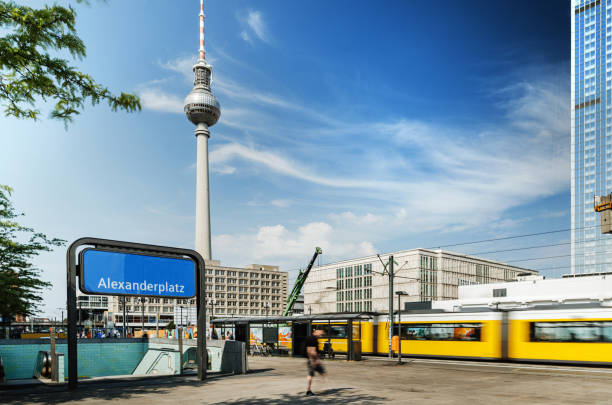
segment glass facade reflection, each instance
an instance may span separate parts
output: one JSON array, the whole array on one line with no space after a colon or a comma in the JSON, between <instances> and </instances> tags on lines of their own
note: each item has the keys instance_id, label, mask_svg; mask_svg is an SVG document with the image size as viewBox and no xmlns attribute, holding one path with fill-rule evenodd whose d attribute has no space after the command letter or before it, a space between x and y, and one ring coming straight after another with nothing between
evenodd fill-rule
<instances>
[{"instance_id":1,"label":"glass facade reflection","mask_svg":"<svg viewBox=\"0 0 612 405\"><path fill-rule=\"evenodd\" d=\"M600 234L599 219L593 208L594 195L605 195L612 191L612 0L571 0L571 73L572 77L571 100L572 113L571 118L571 196L572 210L571 223L572 233L571 256L572 274L606 271L612 263L606 256L608 252L612 252L612 237Z\"/></svg>"}]
</instances>

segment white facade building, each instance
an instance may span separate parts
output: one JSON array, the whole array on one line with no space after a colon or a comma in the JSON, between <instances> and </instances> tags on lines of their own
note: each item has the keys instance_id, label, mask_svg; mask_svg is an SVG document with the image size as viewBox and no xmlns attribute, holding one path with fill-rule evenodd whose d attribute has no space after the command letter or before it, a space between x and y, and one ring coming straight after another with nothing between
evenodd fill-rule
<instances>
[{"instance_id":1,"label":"white facade building","mask_svg":"<svg viewBox=\"0 0 612 405\"><path fill-rule=\"evenodd\" d=\"M413 302L458 299L458 286L516 280L521 273L538 274L535 271L477 257L440 250L414 249L393 253L395 264L394 292L401 291L406 293L401 302ZM387 312L389 303L389 277L383 274L384 267L376 255L343 261L313 268L304 286L304 312L315 314L337 312ZM385 262L389 255L385 255L381 257Z\"/></svg>"},{"instance_id":2,"label":"white facade building","mask_svg":"<svg viewBox=\"0 0 612 405\"><path fill-rule=\"evenodd\" d=\"M539 277L534 277L512 282L497 283L482 285L459 286L458 300L440 301L432 303L432 308L450 311L456 311L463 308L486 307L499 309L528 308L537 305L576 304L601 303L605 305L612 305L612 273L597 275L586 275L579 277L566 276L562 278L546 279Z\"/></svg>"}]
</instances>

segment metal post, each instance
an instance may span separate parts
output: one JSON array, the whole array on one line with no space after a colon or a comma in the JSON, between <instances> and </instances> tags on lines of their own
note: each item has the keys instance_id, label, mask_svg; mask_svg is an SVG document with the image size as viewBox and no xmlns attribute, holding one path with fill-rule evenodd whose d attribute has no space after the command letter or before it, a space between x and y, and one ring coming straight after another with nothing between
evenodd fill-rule
<instances>
[{"instance_id":1,"label":"metal post","mask_svg":"<svg viewBox=\"0 0 612 405\"><path fill-rule=\"evenodd\" d=\"M182 357L183 349L183 328L179 326L178 331L178 337L179 355L178 353L179 359L179 375L183 375L183 361Z\"/></svg>"},{"instance_id":2,"label":"metal post","mask_svg":"<svg viewBox=\"0 0 612 405\"><path fill-rule=\"evenodd\" d=\"M206 293L205 270L205 264L203 259L198 265L198 279L196 299L197 313L197 327L198 331L197 338L197 348L196 352L197 358L197 362L198 380L202 381L205 380L207 372L207 366L206 333Z\"/></svg>"},{"instance_id":3,"label":"metal post","mask_svg":"<svg viewBox=\"0 0 612 405\"><path fill-rule=\"evenodd\" d=\"M142 316L141 320L142 326L142 330L143 332L142 337L144 337L145 333L144 317L145 307L144 308L145 299L146 298L142 297L140 299L142 311Z\"/></svg>"},{"instance_id":4,"label":"metal post","mask_svg":"<svg viewBox=\"0 0 612 405\"><path fill-rule=\"evenodd\" d=\"M157 306L156 317L156 338L160 337L159 336L159 306Z\"/></svg>"},{"instance_id":5,"label":"metal post","mask_svg":"<svg viewBox=\"0 0 612 405\"><path fill-rule=\"evenodd\" d=\"M82 332L83 327L82 326L82 314L81 316L82 310L82 301L79 301L78 306L79 306L78 323L78 330L79 328Z\"/></svg>"},{"instance_id":6,"label":"metal post","mask_svg":"<svg viewBox=\"0 0 612 405\"><path fill-rule=\"evenodd\" d=\"M51 359L51 363L52 367L51 374L52 381L56 381L58 380L57 375L56 352L56 337L55 332L56 328L52 327L51 329L50 327L50 345Z\"/></svg>"},{"instance_id":7,"label":"metal post","mask_svg":"<svg viewBox=\"0 0 612 405\"><path fill-rule=\"evenodd\" d=\"M401 307L400 303L401 295L399 290L397 296L398 300L397 304L398 310L398 341L399 345L398 350L398 364L402 364L401 358L402 354L401 339L402 341L401 328Z\"/></svg>"},{"instance_id":8,"label":"metal post","mask_svg":"<svg viewBox=\"0 0 612 405\"><path fill-rule=\"evenodd\" d=\"M354 360L353 341L353 323L352 319L349 319L347 323L348 330L347 333L347 337L348 337L347 341L348 345L347 356L347 360Z\"/></svg>"},{"instance_id":9,"label":"metal post","mask_svg":"<svg viewBox=\"0 0 612 405\"><path fill-rule=\"evenodd\" d=\"M179 306L180 310L179 325L179 327L182 327L183 325L183 318L182 313L183 307L181 306Z\"/></svg>"},{"instance_id":10,"label":"metal post","mask_svg":"<svg viewBox=\"0 0 612 405\"><path fill-rule=\"evenodd\" d=\"M67 338L68 360L68 385L69 389L76 389L78 382L77 344L77 335L78 331L76 321L77 321L76 312L76 283L77 267L75 261L76 257L76 247L74 242L67 251L67 309L68 325ZM80 310L79 317L80 319Z\"/></svg>"},{"instance_id":11,"label":"metal post","mask_svg":"<svg viewBox=\"0 0 612 405\"><path fill-rule=\"evenodd\" d=\"M394 324L393 319L393 300L394 288L393 284L394 278L394 262L393 255L390 255L388 261L389 290L389 309L388 332L388 356L390 359L393 357L392 350L392 346L393 328Z\"/></svg>"},{"instance_id":12,"label":"metal post","mask_svg":"<svg viewBox=\"0 0 612 405\"><path fill-rule=\"evenodd\" d=\"M126 316L127 318L126 311L126 297L124 296L119 298L123 299L122 300L123 304L123 326L122 333L124 340L127 336L126 329L126 321L127 323Z\"/></svg>"}]
</instances>

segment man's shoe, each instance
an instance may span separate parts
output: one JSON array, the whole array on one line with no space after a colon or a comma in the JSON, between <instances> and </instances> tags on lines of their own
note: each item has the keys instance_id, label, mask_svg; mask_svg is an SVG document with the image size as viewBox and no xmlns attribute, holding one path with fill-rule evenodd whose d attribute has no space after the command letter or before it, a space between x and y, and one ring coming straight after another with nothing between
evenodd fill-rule
<instances>
[{"instance_id":1,"label":"man's shoe","mask_svg":"<svg viewBox=\"0 0 612 405\"><path fill-rule=\"evenodd\" d=\"M306 396L314 396L315 394L310 390L309 389L306 393Z\"/></svg>"}]
</instances>

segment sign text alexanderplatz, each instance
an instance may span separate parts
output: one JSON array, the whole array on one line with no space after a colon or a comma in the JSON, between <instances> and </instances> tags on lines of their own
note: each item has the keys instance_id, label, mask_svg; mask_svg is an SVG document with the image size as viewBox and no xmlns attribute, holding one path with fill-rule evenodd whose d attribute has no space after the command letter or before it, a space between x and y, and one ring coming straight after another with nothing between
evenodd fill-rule
<instances>
[{"instance_id":1,"label":"sign text alexanderplatz","mask_svg":"<svg viewBox=\"0 0 612 405\"><path fill-rule=\"evenodd\" d=\"M91 294L151 296L188 298L196 296L196 283L197 265L195 261L186 258L168 257L143 254L129 253L117 251L93 249L83 249L80 255L80 288L83 293Z\"/></svg>"}]
</instances>

